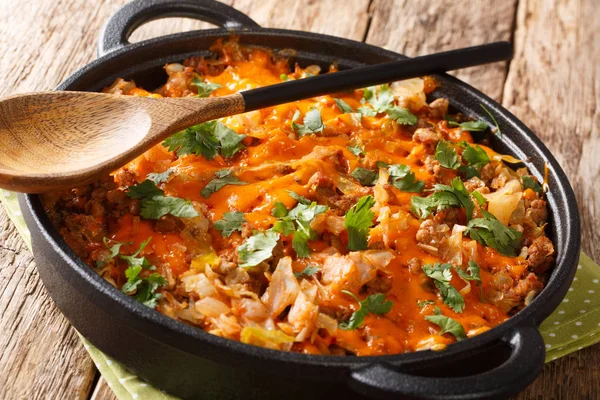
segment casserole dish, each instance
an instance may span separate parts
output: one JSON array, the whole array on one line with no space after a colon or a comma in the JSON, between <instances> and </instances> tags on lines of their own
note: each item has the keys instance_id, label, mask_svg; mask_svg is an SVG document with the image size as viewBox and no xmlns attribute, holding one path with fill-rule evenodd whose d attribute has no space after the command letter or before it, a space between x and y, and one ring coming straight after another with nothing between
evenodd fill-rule
<instances>
[{"instance_id":1,"label":"casserole dish","mask_svg":"<svg viewBox=\"0 0 600 400\"><path fill-rule=\"evenodd\" d=\"M37 196L22 197L22 203L32 235L41 276L54 299L76 328L97 346L152 383L182 397L226 398L231 397L258 397L267 393L273 397L341 396L354 397L359 393L380 398L405 396L426 398L477 397L500 397L514 393L533 380L543 364L543 343L535 327L556 307L564 295L574 274L579 248L579 229L575 201L568 182L553 157L522 124L492 101L466 85L446 76L439 76L443 88L435 94L449 98L459 111L471 115L479 113L479 104L483 104L497 116L500 127L507 134L500 140L495 137L491 144L495 149L522 159L529 158L527 165L538 178L546 161L550 170L550 190L547 196L551 215L549 234L557 247L557 264L547 286L531 305L500 326L475 338L453 345L443 352L424 352L394 356L350 358L309 356L276 352L222 339L173 321L129 299L110 286L78 259L52 228ZM296 60L301 64L314 63L326 65L336 61L343 69L367 63L388 61L399 55L359 43L324 36L289 31L261 29L232 9L214 2L175 2L153 1L131 3L110 20L101 39L100 53L109 52L67 80L59 89L80 90L99 90L120 76L135 80L140 86L155 87L162 77L161 67L166 63L182 60L207 48L218 38L239 35L241 43L274 48L293 48L297 50ZM234 29L193 32L126 45L126 37L136 26L160 15L185 15L209 20Z\"/></svg>"}]
</instances>

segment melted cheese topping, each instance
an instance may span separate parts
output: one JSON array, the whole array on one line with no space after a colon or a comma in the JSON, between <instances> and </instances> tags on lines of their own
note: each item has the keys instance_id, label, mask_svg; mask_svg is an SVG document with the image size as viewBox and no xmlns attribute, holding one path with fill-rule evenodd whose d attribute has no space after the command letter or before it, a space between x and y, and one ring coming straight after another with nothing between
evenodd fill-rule
<instances>
[{"instance_id":1,"label":"melted cheese topping","mask_svg":"<svg viewBox=\"0 0 600 400\"><path fill-rule=\"evenodd\" d=\"M212 333L253 344L314 354L341 354L370 355L401 353L423 349L442 349L457 339L450 334L439 335L440 328L425 319L436 307L446 316L460 323L469 337L503 323L512 307L499 306L489 299L503 295L495 279L500 270L508 280L516 282L527 276L527 261L522 257L507 257L464 236L460 245L465 263L476 259L481 269L481 286L464 281L454 274L450 283L464 296L464 312L455 312L446 305L431 280L421 270L420 266L448 260L416 240L421 223L410 211L411 196L429 195L401 191L392 185L380 182L375 188L363 187L349 175L357 167L375 169L376 162L408 165L411 171L431 189L435 183L449 183L458 171L443 168L435 174L426 164L432 157L432 144L414 138L416 128L431 128L449 142L473 142L470 132L452 126L423 101L426 94L434 90L436 81L425 78L414 82L420 90L406 93L395 88L395 103L411 109L419 118L418 126L399 125L383 112L373 117L341 112L334 99L342 99L355 110L364 105L363 90L317 97L226 118L221 121L239 134L245 134L245 148L229 159L218 156L209 160L200 155L178 156L159 144L115 173L114 179L120 191L147 178L148 174L173 170L172 178L158 186L168 195L190 200L203 216L192 223L184 220L185 228L169 232L159 229L156 221L140 218L135 211L121 211L117 218L104 215L97 220L106 225L108 239L129 244L121 247L121 254L132 254L148 237L153 239L142 252L170 282L158 291L163 294L157 310L180 320L197 325ZM312 312L301 318L300 324L306 331L294 326L291 309L275 316L264 316L265 290L275 279L277 260L291 256L293 272L299 273L310 265L322 268L332 256L344 258L348 238L345 229L318 229L318 238L307 242L312 254L306 258L297 257L289 236L282 235L275 261L237 274L246 278L237 278L236 250L252 232L268 230L277 220L271 213L276 202L282 202L289 210L297 204L287 190L320 202L319 185L310 180L316 176L330 181L333 195L326 215L340 223L347 208L334 209L337 200L353 205L362 196L374 193L376 222L370 230L368 241L371 249L392 252L391 262L374 268L376 280L387 284L379 288L394 306L384 315L367 314L361 327L355 330L327 329L317 321L343 322L358 308L357 301L340 291L351 287L360 299L379 291L377 286L352 286L357 277L351 274L327 284L321 272L311 277L297 279ZM168 65L169 81L152 94L120 79L107 92L143 96L182 96L195 95L194 76L222 86L210 95L220 96L281 82L281 73L298 80L307 73L298 67L292 72L287 62L262 49L241 49L227 42L216 49L221 55L217 60L190 59L183 65ZM304 115L313 108L319 109L325 128L323 132L299 137L292 127L292 118L297 111ZM214 228L214 223L231 211L243 212L246 221L243 232L235 232L228 238ZM217 171L226 168L247 185L227 185L205 198L200 193ZM125 283L126 263L116 259L100 272L119 288ZM106 249L100 239L87 241L85 251L79 251L91 265L106 255ZM194 268L208 254L214 253L217 261ZM366 154L357 156L349 150L349 146L360 146ZM456 224L466 225L464 210L460 209ZM211 295L196 289L200 280ZM211 302L212 309L223 310L213 315L206 307ZM496 155L492 149L481 146L491 157ZM503 289L510 295L511 284ZM253 294L241 294L242 288ZM429 299L431 304L418 306Z\"/></svg>"}]
</instances>

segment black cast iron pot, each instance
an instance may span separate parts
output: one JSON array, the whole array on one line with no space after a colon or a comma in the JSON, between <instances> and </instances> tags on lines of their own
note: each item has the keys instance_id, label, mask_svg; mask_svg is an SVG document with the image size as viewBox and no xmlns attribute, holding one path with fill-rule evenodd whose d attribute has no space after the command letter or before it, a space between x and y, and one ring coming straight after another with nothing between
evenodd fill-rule
<instances>
[{"instance_id":1,"label":"black cast iron pot","mask_svg":"<svg viewBox=\"0 0 600 400\"><path fill-rule=\"evenodd\" d=\"M425 351L391 356L359 357L315 356L275 351L224 339L176 321L142 305L111 286L80 260L61 238L46 215L38 195L21 196L20 201L33 241L33 250L40 275L50 295L75 328L100 349L152 384L180 397L215 399L242 398L337 398L346 399L366 397L387 399L406 398L447 399L503 398L516 393L533 381L542 368L545 354L544 344L537 327L561 302L574 276L580 250L580 227L575 198L566 176L551 153L528 128L500 105L468 85L447 75L440 75L441 88L434 93L434 97L447 97L458 111L490 121L480 108L481 103L494 114L503 133L501 138L494 136L491 145L500 152L526 160L525 165L540 179L543 175L544 162L549 166L549 235L557 249L557 260L547 285L532 303L503 324L485 333L452 345L442 352ZM403 56L370 45L340 38L298 31L261 28L248 17L228 6L209 0L137 0L125 6L110 19L100 38L98 59L78 71L59 86L60 90L98 91L120 77L134 80L140 86L151 89L160 85L166 78L162 68L166 63L179 62L193 55L205 55L216 39L237 35L241 43L277 49L296 49L295 60L303 65L319 64L325 67L336 61L342 69L390 61ZM192 17L216 24L223 28L175 34L131 44L126 41L133 30L147 21L168 16Z\"/></svg>"}]
</instances>

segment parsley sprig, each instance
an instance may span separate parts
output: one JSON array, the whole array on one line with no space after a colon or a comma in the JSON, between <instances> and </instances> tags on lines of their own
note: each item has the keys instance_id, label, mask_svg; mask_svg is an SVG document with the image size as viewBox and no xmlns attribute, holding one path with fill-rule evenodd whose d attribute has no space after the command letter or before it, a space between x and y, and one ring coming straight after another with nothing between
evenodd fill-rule
<instances>
[{"instance_id":1,"label":"parsley sprig","mask_svg":"<svg viewBox=\"0 0 600 400\"><path fill-rule=\"evenodd\" d=\"M388 85L382 85L378 87L376 86L369 87L364 89L362 102L368 102L372 107L372 108L365 106L358 108L358 112L366 116L374 116L378 113L387 113L390 118L399 124L406 125L415 125L418 121L418 117L410 112L407 108L396 107L393 103L393 92Z\"/></svg>"},{"instance_id":2,"label":"parsley sprig","mask_svg":"<svg viewBox=\"0 0 600 400\"><path fill-rule=\"evenodd\" d=\"M150 242L153 238L151 237L141 243L138 249L132 255L123 255L119 254L121 246L126 244L117 242L114 246L109 246L107 237L103 240L105 245L110 251L111 259L117 256L128 263L128 267L125 271L127 282L122 286L121 291L126 294L134 296L137 301L151 308L156 307L158 300L163 296L155 291L159 288L167 284L167 280L161 275L157 273L152 273L144 277L140 276L143 270L155 271L156 267L150 263L146 257L139 255Z\"/></svg>"},{"instance_id":3,"label":"parsley sprig","mask_svg":"<svg viewBox=\"0 0 600 400\"><path fill-rule=\"evenodd\" d=\"M368 246L368 237L369 229L373 223L374 214L371 210L375 203L374 198L370 195L361 197L357 203L349 209L345 216L345 221L344 223L348 233L348 241L347 250L365 250Z\"/></svg>"},{"instance_id":4,"label":"parsley sprig","mask_svg":"<svg viewBox=\"0 0 600 400\"><path fill-rule=\"evenodd\" d=\"M434 311L434 315L425 316L426 320L435 324L441 329L439 333L441 335L448 333L452 334L458 341L466 339L467 337L463 327L460 323L453 319L449 317L443 315L437 306Z\"/></svg>"},{"instance_id":5,"label":"parsley sprig","mask_svg":"<svg viewBox=\"0 0 600 400\"><path fill-rule=\"evenodd\" d=\"M311 254L308 245L308 240L316 240L317 234L310 226L311 221L318 215L326 211L329 207L322 205L318 205L315 201L308 204L299 201L295 207L288 211L284 204L280 202L276 202L272 211L272 215L279 219L273 227L273 231L288 235L293 234L292 245L299 257L307 257ZM296 194L299 199L306 200L304 198Z\"/></svg>"},{"instance_id":6,"label":"parsley sprig","mask_svg":"<svg viewBox=\"0 0 600 400\"><path fill-rule=\"evenodd\" d=\"M243 212L232 211L234 212L227 212L223 214L223 219L219 220L214 223L214 228L219 231L221 231L222 236L226 237L230 237L233 232L238 231L242 231L242 226L244 222L246 222Z\"/></svg>"},{"instance_id":7,"label":"parsley sprig","mask_svg":"<svg viewBox=\"0 0 600 400\"><path fill-rule=\"evenodd\" d=\"M303 124L296 124L295 121L299 118L301 114L299 110L296 111L292 118L292 129L297 133L299 137L303 137L310 134L316 134L323 131L324 125L321 118L321 114L319 110L315 108L311 108L306 114L303 119Z\"/></svg>"},{"instance_id":8,"label":"parsley sprig","mask_svg":"<svg viewBox=\"0 0 600 400\"><path fill-rule=\"evenodd\" d=\"M460 179L461 178L455 177L450 186L441 184L434 185L434 193L426 198L415 196L411 198L411 210L418 218L423 219L427 217L434 209L439 211L450 207L464 207L466 211L467 220L471 220L474 209L474 204L470 197L469 193Z\"/></svg>"},{"instance_id":9,"label":"parsley sprig","mask_svg":"<svg viewBox=\"0 0 600 400\"><path fill-rule=\"evenodd\" d=\"M240 262L239 266L243 268L248 268L253 267L272 257L272 252L280 238L280 234L270 230L262 232L255 232L253 236L249 237L244 243L236 248L238 254L238 258Z\"/></svg>"},{"instance_id":10,"label":"parsley sprig","mask_svg":"<svg viewBox=\"0 0 600 400\"><path fill-rule=\"evenodd\" d=\"M473 239L484 245L488 246L497 250L502 254L509 256L515 256L520 249L522 233L505 225L496 219L494 215L482 209L484 218L478 218L468 221L466 233Z\"/></svg>"},{"instance_id":11,"label":"parsley sprig","mask_svg":"<svg viewBox=\"0 0 600 400\"><path fill-rule=\"evenodd\" d=\"M320 269L319 267L314 265L308 265L303 271L299 272L294 272L295 277L298 279L304 277L308 277L312 276L321 270Z\"/></svg>"},{"instance_id":12,"label":"parsley sprig","mask_svg":"<svg viewBox=\"0 0 600 400\"><path fill-rule=\"evenodd\" d=\"M440 292L443 302L454 310L456 312L461 313L466 305L462 296L455 287L451 285L452 273L452 264L442 264L438 262L433 265L429 264L424 265L422 269L426 276L432 279L435 285Z\"/></svg>"},{"instance_id":13,"label":"parsley sprig","mask_svg":"<svg viewBox=\"0 0 600 400\"><path fill-rule=\"evenodd\" d=\"M169 151L175 151L178 156L182 156L190 154L201 155L208 160L211 160L221 152L221 155L226 158L231 158L240 150L246 147L242 142L247 135L237 133L219 121L215 120L193 126L175 134L168 138L163 142L163 146L167 147Z\"/></svg>"},{"instance_id":14,"label":"parsley sprig","mask_svg":"<svg viewBox=\"0 0 600 400\"><path fill-rule=\"evenodd\" d=\"M177 197L165 196L163 190L157 187L155 183L147 179L141 183L130 187L127 193L128 196L135 199L140 199L141 205L140 216L147 219L159 219L165 215L170 214L177 217L184 218L192 218L199 215L190 201Z\"/></svg>"},{"instance_id":15,"label":"parsley sprig","mask_svg":"<svg viewBox=\"0 0 600 400\"><path fill-rule=\"evenodd\" d=\"M209 96L213 91L217 89L222 88L221 84L209 82L207 83L203 81L198 77L194 77L191 82L192 85L196 86L197 90L197 97L204 98Z\"/></svg>"},{"instance_id":16,"label":"parsley sprig","mask_svg":"<svg viewBox=\"0 0 600 400\"><path fill-rule=\"evenodd\" d=\"M208 182L206 186L201 190L201 195L206 198L211 197L209 196L222 188L227 185L244 185L248 183L246 182L240 181L236 176L232 175L232 171L227 169L222 169L215 172L215 178Z\"/></svg>"},{"instance_id":17,"label":"parsley sprig","mask_svg":"<svg viewBox=\"0 0 600 400\"><path fill-rule=\"evenodd\" d=\"M364 321L365 316L371 313L371 314L382 315L387 313L392 309L393 304L390 300L386 300L384 293L379 293L370 295L361 301L358 297L351 292L343 289L342 292L354 298L359 304L359 309L352 314L349 320L340 323L339 328L343 330L354 330L360 327Z\"/></svg>"}]
</instances>

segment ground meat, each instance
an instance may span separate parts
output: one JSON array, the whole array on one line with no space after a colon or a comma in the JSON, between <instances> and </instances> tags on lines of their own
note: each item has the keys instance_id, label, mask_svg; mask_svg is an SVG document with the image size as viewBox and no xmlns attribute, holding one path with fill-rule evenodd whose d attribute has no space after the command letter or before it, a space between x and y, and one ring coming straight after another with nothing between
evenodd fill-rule
<instances>
[{"instance_id":1,"label":"ground meat","mask_svg":"<svg viewBox=\"0 0 600 400\"><path fill-rule=\"evenodd\" d=\"M441 171L441 167L439 161L437 161L433 155L427 155L425 158L424 162L425 168L426 168L428 172L435 176L439 176L439 175Z\"/></svg>"},{"instance_id":2,"label":"ground meat","mask_svg":"<svg viewBox=\"0 0 600 400\"><path fill-rule=\"evenodd\" d=\"M410 259L408 263L408 267L411 273L416 274L418 274L421 270L421 261L419 258L415 257L411 259Z\"/></svg>"},{"instance_id":3,"label":"ground meat","mask_svg":"<svg viewBox=\"0 0 600 400\"><path fill-rule=\"evenodd\" d=\"M484 182L489 183L493 179L496 174L495 167L493 163L488 163L481 168L480 175L481 178Z\"/></svg>"},{"instance_id":4,"label":"ground meat","mask_svg":"<svg viewBox=\"0 0 600 400\"><path fill-rule=\"evenodd\" d=\"M309 180L306 187L309 191L309 197L314 199L320 204L325 204L337 215L345 215L348 210L355 204L356 204L361 197L372 193L373 189L369 187L348 195L340 194L336 189L332 180L320 172L316 172Z\"/></svg>"},{"instance_id":5,"label":"ground meat","mask_svg":"<svg viewBox=\"0 0 600 400\"><path fill-rule=\"evenodd\" d=\"M548 215L546 205L546 201L538 199L531 201L531 202L528 208L526 208L525 214L526 218L530 218L537 226L540 226L546 222Z\"/></svg>"},{"instance_id":6,"label":"ground meat","mask_svg":"<svg viewBox=\"0 0 600 400\"><path fill-rule=\"evenodd\" d=\"M136 184L136 175L125 168L121 169L116 172L115 177L120 186L132 186Z\"/></svg>"},{"instance_id":7,"label":"ground meat","mask_svg":"<svg viewBox=\"0 0 600 400\"><path fill-rule=\"evenodd\" d=\"M486 194L490 192L489 188L487 188L485 184L482 180L477 177L473 177L464 182L464 184L465 188L470 192L477 190L479 193Z\"/></svg>"},{"instance_id":8,"label":"ground meat","mask_svg":"<svg viewBox=\"0 0 600 400\"><path fill-rule=\"evenodd\" d=\"M163 233L179 232L186 227L185 226L181 219L172 215L168 214L163 216L158 220L155 223L154 227L156 231Z\"/></svg>"},{"instance_id":9,"label":"ground meat","mask_svg":"<svg viewBox=\"0 0 600 400\"><path fill-rule=\"evenodd\" d=\"M415 131L413 136L413 140L421 143L434 145L438 143L442 138L441 133L436 130L432 128L420 128Z\"/></svg>"},{"instance_id":10,"label":"ground meat","mask_svg":"<svg viewBox=\"0 0 600 400\"><path fill-rule=\"evenodd\" d=\"M519 280L517 284L511 289L512 294L521 298L524 298L532 291L536 293L540 291L543 287L543 284L539 280L536 274L530 273L523 279Z\"/></svg>"},{"instance_id":11,"label":"ground meat","mask_svg":"<svg viewBox=\"0 0 600 400\"><path fill-rule=\"evenodd\" d=\"M392 289L392 278L388 276L382 276L378 276L374 279L369 282L365 284L368 295L369 294L385 293Z\"/></svg>"},{"instance_id":12,"label":"ground meat","mask_svg":"<svg viewBox=\"0 0 600 400\"><path fill-rule=\"evenodd\" d=\"M530 268L540 273L541 270L546 270L550 266L553 261L554 248L550 239L545 236L537 237L528 249L527 261Z\"/></svg>"},{"instance_id":13,"label":"ground meat","mask_svg":"<svg viewBox=\"0 0 600 400\"><path fill-rule=\"evenodd\" d=\"M433 218L433 222L440 224L445 224L451 229L455 224L459 222L459 217L461 214L460 209L452 207L454 208L449 208L441 211L436 214Z\"/></svg>"},{"instance_id":14,"label":"ground meat","mask_svg":"<svg viewBox=\"0 0 600 400\"><path fill-rule=\"evenodd\" d=\"M416 235L416 240L420 243L438 248L441 242L445 237L449 236L451 230L449 226L445 224L439 224L432 220L426 220L422 222Z\"/></svg>"},{"instance_id":15,"label":"ground meat","mask_svg":"<svg viewBox=\"0 0 600 400\"><path fill-rule=\"evenodd\" d=\"M430 115L434 117L441 118L447 113L448 109L449 103L448 99L442 98L438 98L429 104L430 111Z\"/></svg>"}]
</instances>

